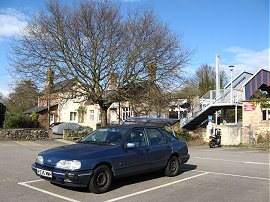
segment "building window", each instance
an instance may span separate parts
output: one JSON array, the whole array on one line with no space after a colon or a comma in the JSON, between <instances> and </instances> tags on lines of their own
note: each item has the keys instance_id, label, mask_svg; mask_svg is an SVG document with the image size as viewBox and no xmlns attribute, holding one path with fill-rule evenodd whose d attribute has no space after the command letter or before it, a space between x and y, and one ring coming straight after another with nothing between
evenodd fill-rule
<instances>
[{"instance_id":1,"label":"building window","mask_svg":"<svg viewBox=\"0 0 270 202\"><path fill-rule=\"evenodd\" d=\"M130 117L131 116L131 112L129 107L124 107L122 113L122 119L124 120Z\"/></svg>"},{"instance_id":2,"label":"building window","mask_svg":"<svg viewBox=\"0 0 270 202\"><path fill-rule=\"evenodd\" d=\"M90 113L89 118L89 120L92 122L94 122L94 110L89 110L89 115Z\"/></svg>"},{"instance_id":3,"label":"building window","mask_svg":"<svg viewBox=\"0 0 270 202\"><path fill-rule=\"evenodd\" d=\"M270 109L262 109L262 120L270 120Z\"/></svg>"},{"instance_id":4,"label":"building window","mask_svg":"<svg viewBox=\"0 0 270 202\"><path fill-rule=\"evenodd\" d=\"M76 121L77 112L70 112L70 121Z\"/></svg>"},{"instance_id":5,"label":"building window","mask_svg":"<svg viewBox=\"0 0 270 202\"><path fill-rule=\"evenodd\" d=\"M54 114L52 112L50 115L50 124L54 123Z\"/></svg>"}]
</instances>

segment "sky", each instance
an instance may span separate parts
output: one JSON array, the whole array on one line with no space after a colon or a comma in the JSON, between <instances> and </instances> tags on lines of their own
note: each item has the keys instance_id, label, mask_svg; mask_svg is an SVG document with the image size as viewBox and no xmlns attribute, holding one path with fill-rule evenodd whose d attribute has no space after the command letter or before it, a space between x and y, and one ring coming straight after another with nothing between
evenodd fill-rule
<instances>
[{"instance_id":1,"label":"sky","mask_svg":"<svg viewBox=\"0 0 270 202\"><path fill-rule=\"evenodd\" d=\"M195 73L198 68L204 64L207 64L215 66L216 54L220 55L220 68L230 75L229 65L234 65L233 78L243 71L247 71L251 73L257 72L260 68L269 69L269 0L112 0L119 2L122 6L123 11L143 7L152 8L161 21L169 25L174 32L182 35L182 41L184 45L190 49L194 50L194 54L189 62L184 69L187 75L191 75ZM35 13L45 9L45 4L43 0L0 0L0 93L6 95L13 90L11 84L17 82L9 73L11 68L9 62L9 58L13 57L10 53L10 45L18 35L18 31L24 28L27 24L26 20L31 18ZM64 3L71 3L71 0L60 0Z\"/></svg>"}]
</instances>

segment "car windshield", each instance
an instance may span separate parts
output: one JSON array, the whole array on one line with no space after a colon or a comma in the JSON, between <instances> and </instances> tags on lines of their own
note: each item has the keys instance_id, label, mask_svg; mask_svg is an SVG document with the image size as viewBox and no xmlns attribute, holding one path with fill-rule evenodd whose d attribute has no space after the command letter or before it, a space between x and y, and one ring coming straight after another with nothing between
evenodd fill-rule
<instances>
[{"instance_id":1,"label":"car windshield","mask_svg":"<svg viewBox=\"0 0 270 202\"><path fill-rule=\"evenodd\" d=\"M113 145L117 145L121 141L123 137L126 132L126 129L122 128L99 128L81 140L80 143L89 143L100 144Z\"/></svg>"}]
</instances>

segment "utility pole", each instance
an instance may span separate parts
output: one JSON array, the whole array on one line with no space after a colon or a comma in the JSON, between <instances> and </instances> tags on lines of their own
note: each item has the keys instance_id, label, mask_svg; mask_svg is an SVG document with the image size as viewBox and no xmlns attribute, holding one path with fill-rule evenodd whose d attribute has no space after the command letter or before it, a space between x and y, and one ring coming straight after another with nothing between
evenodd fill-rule
<instances>
[{"instance_id":1,"label":"utility pole","mask_svg":"<svg viewBox=\"0 0 270 202\"><path fill-rule=\"evenodd\" d=\"M50 114L51 108L50 110L51 100L51 95L52 83L52 79L53 73L51 69L51 65L49 65L48 72L47 71L46 86L47 102L48 117L47 118L48 124L48 128L50 128Z\"/></svg>"},{"instance_id":2,"label":"utility pole","mask_svg":"<svg viewBox=\"0 0 270 202\"><path fill-rule=\"evenodd\" d=\"M219 75L220 77L219 72L219 61L220 59L218 54L216 54L216 97L219 97L220 95L220 78Z\"/></svg>"},{"instance_id":3,"label":"utility pole","mask_svg":"<svg viewBox=\"0 0 270 202\"><path fill-rule=\"evenodd\" d=\"M220 55L216 54L216 100L217 102L220 97L220 85L219 70L219 56ZM215 123L218 124L218 114L219 114L217 110L215 113Z\"/></svg>"},{"instance_id":4,"label":"utility pole","mask_svg":"<svg viewBox=\"0 0 270 202\"><path fill-rule=\"evenodd\" d=\"M232 65L229 66L231 73L231 78L229 79L231 79L230 83L231 81L230 87L230 91L231 91L230 95L231 95L230 99L232 100L230 100L232 105L233 101L233 85L232 87L233 79L233 70L234 66Z\"/></svg>"}]
</instances>

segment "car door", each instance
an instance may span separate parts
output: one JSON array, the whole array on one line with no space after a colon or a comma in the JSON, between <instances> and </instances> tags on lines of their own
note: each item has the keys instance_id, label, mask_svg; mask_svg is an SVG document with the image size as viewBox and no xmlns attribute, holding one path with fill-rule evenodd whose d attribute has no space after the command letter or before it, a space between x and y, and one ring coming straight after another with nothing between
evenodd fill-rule
<instances>
[{"instance_id":1,"label":"car door","mask_svg":"<svg viewBox=\"0 0 270 202\"><path fill-rule=\"evenodd\" d=\"M171 144L169 143L168 142L162 133L158 128L146 128L146 131L148 139L150 146L150 152L149 159L151 162L152 169L153 168L161 168L166 166L168 159L169 159L172 152Z\"/></svg>"},{"instance_id":2,"label":"car door","mask_svg":"<svg viewBox=\"0 0 270 202\"><path fill-rule=\"evenodd\" d=\"M121 159L118 165L120 165L118 170L116 171L118 176L133 174L139 173L144 171L149 170L150 166L149 164L150 150L149 146L145 132L143 128L133 128L127 135L124 145L123 150L123 154L121 155ZM136 147L132 148L126 148L127 143L134 143Z\"/></svg>"}]
</instances>

